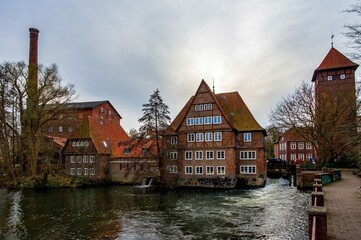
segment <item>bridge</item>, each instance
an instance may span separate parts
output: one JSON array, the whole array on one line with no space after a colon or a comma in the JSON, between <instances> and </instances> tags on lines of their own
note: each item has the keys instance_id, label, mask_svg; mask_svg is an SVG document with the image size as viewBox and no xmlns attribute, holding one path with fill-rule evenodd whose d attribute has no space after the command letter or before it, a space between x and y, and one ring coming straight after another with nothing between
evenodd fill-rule
<instances>
[{"instance_id":1,"label":"bridge","mask_svg":"<svg viewBox=\"0 0 361 240\"><path fill-rule=\"evenodd\" d=\"M282 163L268 163L267 166L267 177L272 178L284 178L289 180L290 184L291 185L296 186L296 166L297 165L284 162L280 162Z\"/></svg>"}]
</instances>

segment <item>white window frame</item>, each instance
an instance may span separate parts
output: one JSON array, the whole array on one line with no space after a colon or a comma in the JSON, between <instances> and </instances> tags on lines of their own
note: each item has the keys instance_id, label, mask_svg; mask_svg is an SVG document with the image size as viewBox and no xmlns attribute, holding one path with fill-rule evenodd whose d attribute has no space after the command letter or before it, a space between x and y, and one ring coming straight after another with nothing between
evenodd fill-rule
<instances>
[{"instance_id":1,"label":"white window frame","mask_svg":"<svg viewBox=\"0 0 361 240\"><path fill-rule=\"evenodd\" d=\"M83 156L83 163L88 163L88 156L84 155L86 156Z\"/></svg>"},{"instance_id":2,"label":"white window frame","mask_svg":"<svg viewBox=\"0 0 361 240\"><path fill-rule=\"evenodd\" d=\"M298 142L298 149L304 149L304 142Z\"/></svg>"},{"instance_id":3,"label":"white window frame","mask_svg":"<svg viewBox=\"0 0 361 240\"><path fill-rule=\"evenodd\" d=\"M78 155L80 156L76 156L76 162L78 163L82 163L82 156Z\"/></svg>"},{"instance_id":4,"label":"white window frame","mask_svg":"<svg viewBox=\"0 0 361 240\"><path fill-rule=\"evenodd\" d=\"M206 166L206 175L214 175L214 166Z\"/></svg>"},{"instance_id":5,"label":"white window frame","mask_svg":"<svg viewBox=\"0 0 361 240\"><path fill-rule=\"evenodd\" d=\"M75 163L76 161L76 157L74 156L70 156L70 163Z\"/></svg>"},{"instance_id":6,"label":"white window frame","mask_svg":"<svg viewBox=\"0 0 361 240\"><path fill-rule=\"evenodd\" d=\"M203 158L203 151L195 151L195 160L202 160Z\"/></svg>"},{"instance_id":7,"label":"white window frame","mask_svg":"<svg viewBox=\"0 0 361 240\"><path fill-rule=\"evenodd\" d=\"M195 125L203 125L203 117L196 117L195 120Z\"/></svg>"},{"instance_id":8,"label":"white window frame","mask_svg":"<svg viewBox=\"0 0 361 240\"><path fill-rule=\"evenodd\" d=\"M195 169L195 174L198 175L203 175L203 166L196 166Z\"/></svg>"},{"instance_id":9,"label":"white window frame","mask_svg":"<svg viewBox=\"0 0 361 240\"><path fill-rule=\"evenodd\" d=\"M185 151L185 155L184 156L185 160L192 160L193 159L192 155L193 157L192 151Z\"/></svg>"},{"instance_id":10,"label":"white window frame","mask_svg":"<svg viewBox=\"0 0 361 240\"><path fill-rule=\"evenodd\" d=\"M70 175L75 175L75 168L70 168Z\"/></svg>"},{"instance_id":11,"label":"white window frame","mask_svg":"<svg viewBox=\"0 0 361 240\"><path fill-rule=\"evenodd\" d=\"M225 160L225 151L223 150L218 150L217 153L217 159L223 160L224 158Z\"/></svg>"},{"instance_id":12,"label":"white window frame","mask_svg":"<svg viewBox=\"0 0 361 240\"><path fill-rule=\"evenodd\" d=\"M204 133L196 133L196 142L203 142L204 140Z\"/></svg>"},{"instance_id":13,"label":"white window frame","mask_svg":"<svg viewBox=\"0 0 361 240\"><path fill-rule=\"evenodd\" d=\"M195 111L203 111L203 104L198 104L196 105L195 106Z\"/></svg>"},{"instance_id":14,"label":"white window frame","mask_svg":"<svg viewBox=\"0 0 361 240\"><path fill-rule=\"evenodd\" d=\"M329 81L333 80L333 76L332 75L328 75L327 78L328 82Z\"/></svg>"},{"instance_id":15,"label":"white window frame","mask_svg":"<svg viewBox=\"0 0 361 240\"><path fill-rule=\"evenodd\" d=\"M221 124L222 122L222 120L221 116L213 116L213 124Z\"/></svg>"},{"instance_id":16,"label":"white window frame","mask_svg":"<svg viewBox=\"0 0 361 240\"><path fill-rule=\"evenodd\" d=\"M295 150L297 146L296 147L296 142L291 142L290 147L290 149Z\"/></svg>"},{"instance_id":17,"label":"white window frame","mask_svg":"<svg viewBox=\"0 0 361 240\"><path fill-rule=\"evenodd\" d=\"M222 141L222 132L214 132L214 141Z\"/></svg>"},{"instance_id":18,"label":"white window frame","mask_svg":"<svg viewBox=\"0 0 361 240\"><path fill-rule=\"evenodd\" d=\"M298 155L298 159L302 160L303 162L304 158L304 154L303 153L299 153Z\"/></svg>"},{"instance_id":19,"label":"white window frame","mask_svg":"<svg viewBox=\"0 0 361 240\"><path fill-rule=\"evenodd\" d=\"M53 126L50 126L48 130L49 133L52 133L53 131Z\"/></svg>"},{"instance_id":20,"label":"white window frame","mask_svg":"<svg viewBox=\"0 0 361 240\"><path fill-rule=\"evenodd\" d=\"M90 156L89 159L89 163L94 163L95 161L95 156Z\"/></svg>"},{"instance_id":21,"label":"white window frame","mask_svg":"<svg viewBox=\"0 0 361 240\"><path fill-rule=\"evenodd\" d=\"M217 166L217 175L225 175L226 174L226 170L225 166Z\"/></svg>"},{"instance_id":22,"label":"white window frame","mask_svg":"<svg viewBox=\"0 0 361 240\"><path fill-rule=\"evenodd\" d=\"M188 175L193 174L193 167L191 166L185 166L185 174Z\"/></svg>"},{"instance_id":23,"label":"white window frame","mask_svg":"<svg viewBox=\"0 0 361 240\"><path fill-rule=\"evenodd\" d=\"M213 133L211 132L206 132L205 135L205 141L208 142L212 141L213 139Z\"/></svg>"},{"instance_id":24,"label":"white window frame","mask_svg":"<svg viewBox=\"0 0 361 240\"><path fill-rule=\"evenodd\" d=\"M296 159L296 155L297 154L293 153L291 154L290 155L291 161L295 161Z\"/></svg>"},{"instance_id":25,"label":"white window frame","mask_svg":"<svg viewBox=\"0 0 361 240\"><path fill-rule=\"evenodd\" d=\"M172 136L171 139L171 143L172 145L177 144L177 137L176 136Z\"/></svg>"},{"instance_id":26,"label":"white window frame","mask_svg":"<svg viewBox=\"0 0 361 240\"><path fill-rule=\"evenodd\" d=\"M346 74L340 74L340 76L339 76L341 80L344 80L346 78L345 75Z\"/></svg>"},{"instance_id":27,"label":"white window frame","mask_svg":"<svg viewBox=\"0 0 361 240\"><path fill-rule=\"evenodd\" d=\"M243 136L244 142L251 142L252 140L252 133L244 133Z\"/></svg>"},{"instance_id":28,"label":"white window frame","mask_svg":"<svg viewBox=\"0 0 361 240\"><path fill-rule=\"evenodd\" d=\"M82 175L82 168L77 168L77 173L76 171L77 174L75 175Z\"/></svg>"},{"instance_id":29,"label":"white window frame","mask_svg":"<svg viewBox=\"0 0 361 240\"><path fill-rule=\"evenodd\" d=\"M168 172L171 173L177 173L177 166L175 165L170 165L166 168L168 168Z\"/></svg>"},{"instance_id":30,"label":"white window frame","mask_svg":"<svg viewBox=\"0 0 361 240\"><path fill-rule=\"evenodd\" d=\"M58 132L61 133L63 132L63 126L59 126L58 128Z\"/></svg>"},{"instance_id":31,"label":"white window frame","mask_svg":"<svg viewBox=\"0 0 361 240\"><path fill-rule=\"evenodd\" d=\"M206 151L206 160L213 160L214 158L214 151Z\"/></svg>"},{"instance_id":32,"label":"white window frame","mask_svg":"<svg viewBox=\"0 0 361 240\"><path fill-rule=\"evenodd\" d=\"M257 156L256 151L240 151L240 159L243 160L253 160L257 159Z\"/></svg>"},{"instance_id":33,"label":"white window frame","mask_svg":"<svg viewBox=\"0 0 361 240\"><path fill-rule=\"evenodd\" d=\"M177 160L178 158L178 152L170 152L169 155L169 159L173 160Z\"/></svg>"},{"instance_id":34,"label":"white window frame","mask_svg":"<svg viewBox=\"0 0 361 240\"><path fill-rule=\"evenodd\" d=\"M204 125L207 125L212 124L212 118L213 120L212 116L207 116L209 117L204 117Z\"/></svg>"},{"instance_id":35,"label":"white window frame","mask_svg":"<svg viewBox=\"0 0 361 240\"><path fill-rule=\"evenodd\" d=\"M256 165L244 165L240 166L240 173L243 174L256 174L256 170L257 171Z\"/></svg>"},{"instance_id":36,"label":"white window frame","mask_svg":"<svg viewBox=\"0 0 361 240\"><path fill-rule=\"evenodd\" d=\"M95 168L89 168L89 171L90 175L95 175Z\"/></svg>"},{"instance_id":37,"label":"white window frame","mask_svg":"<svg viewBox=\"0 0 361 240\"><path fill-rule=\"evenodd\" d=\"M312 145L311 142L306 142L306 149L312 149Z\"/></svg>"},{"instance_id":38,"label":"white window frame","mask_svg":"<svg viewBox=\"0 0 361 240\"><path fill-rule=\"evenodd\" d=\"M312 154L310 153L306 153L306 160L308 161L312 158Z\"/></svg>"},{"instance_id":39,"label":"white window frame","mask_svg":"<svg viewBox=\"0 0 361 240\"><path fill-rule=\"evenodd\" d=\"M187 142L194 142L195 140L195 134L193 133L188 133L187 136Z\"/></svg>"},{"instance_id":40,"label":"white window frame","mask_svg":"<svg viewBox=\"0 0 361 240\"><path fill-rule=\"evenodd\" d=\"M186 125L189 126L195 125L194 124L194 118L187 118L186 121Z\"/></svg>"},{"instance_id":41,"label":"white window frame","mask_svg":"<svg viewBox=\"0 0 361 240\"><path fill-rule=\"evenodd\" d=\"M88 168L84 168L84 175L86 175L87 177L88 173Z\"/></svg>"}]
</instances>

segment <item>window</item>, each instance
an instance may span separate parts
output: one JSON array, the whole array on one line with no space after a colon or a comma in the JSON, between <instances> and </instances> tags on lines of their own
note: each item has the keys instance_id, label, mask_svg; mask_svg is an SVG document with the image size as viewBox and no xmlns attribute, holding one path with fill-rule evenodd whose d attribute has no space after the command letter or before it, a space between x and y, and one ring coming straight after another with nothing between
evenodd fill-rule
<instances>
[{"instance_id":1,"label":"window","mask_svg":"<svg viewBox=\"0 0 361 240\"><path fill-rule=\"evenodd\" d=\"M84 168L84 175L88 175L88 168Z\"/></svg>"},{"instance_id":2,"label":"window","mask_svg":"<svg viewBox=\"0 0 361 240\"><path fill-rule=\"evenodd\" d=\"M213 119L213 124L221 124L221 116L214 116Z\"/></svg>"},{"instance_id":3,"label":"window","mask_svg":"<svg viewBox=\"0 0 361 240\"><path fill-rule=\"evenodd\" d=\"M188 133L187 136L187 141L190 142L194 142L195 140L195 134L193 133Z\"/></svg>"},{"instance_id":4,"label":"window","mask_svg":"<svg viewBox=\"0 0 361 240\"><path fill-rule=\"evenodd\" d=\"M222 141L222 132L215 132L214 135L214 141Z\"/></svg>"},{"instance_id":5,"label":"window","mask_svg":"<svg viewBox=\"0 0 361 240\"><path fill-rule=\"evenodd\" d=\"M194 125L194 118L187 118L186 121L186 125L189 126Z\"/></svg>"},{"instance_id":6,"label":"window","mask_svg":"<svg viewBox=\"0 0 361 240\"><path fill-rule=\"evenodd\" d=\"M209 117L204 117L204 123L205 125L212 124L212 117L211 116Z\"/></svg>"},{"instance_id":7,"label":"window","mask_svg":"<svg viewBox=\"0 0 361 240\"><path fill-rule=\"evenodd\" d=\"M249 166L241 166L240 168L240 172L244 174L255 174L256 172L256 167L255 165L251 165Z\"/></svg>"},{"instance_id":8,"label":"window","mask_svg":"<svg viewBox=\"0 0 361 240\"><path fill-rule=\"evenodd\" d=\"M100 109L101 114L102 113L104 112L104 108L102 106Z\"/></svg>"},{"instance_id":9,"label":"window","mask_svg":"<svg viewBox=\"0 0 361 240\"><path fill-rule=\"evenodd\" d=\"M169 166L168 167L168 172L171 173L177 173L177 166L171 165Z\"/></svg>"},{"instance_id":10,"label":"window","mask_svg":"<svg viewBox=\"0 0 361 240\"><path fill-rule=\"evenodd\" d=\"M142 155L146 155L148 153L148 149L144 148L142 148Z\"/></svg>"},{"instance_id":11,"label":"window","mask_svg":"<svg viewBox=\"0 0 361 240\"><path fill-rule=\"evenodd\" d=\"M298 156L299 159L303 161L304 159L304 154L303 153L299 153Z\"/></svg>"},{"instance_id":12,"label":"window","mask_svg":"<svg viewBox=\"0 0 361 240\"><path fill-rule=\"evenodd\" d=\"M207 105L207 110L212 110L212 104L210 103L208 104Z\"/></svg>"},{"instance_id":13,"label":"window","mask_svg":"<svg viewBox=\"0 0 361 240\"><path fill-rule=\"evenodd\" d=\"M196 142L203 142L204 140L204 133L196 133Z\"/></svg>"},{"instance_id":14,"label":"window","mask_svg":"<svg viewBox=\"0 0 361 240\"><path fill-rule=\"evenodd\" d=\"M52 133L53 131L53 126L50 126L48 130L49 133Z\"/></svg>"},{"instance_id":15,"label":"window","mask_svg":"<svg viewBox=\"0 0 361 240\"><path fill-rule=\"evenodd\" d=\"M214 167L212 166L207 166L206 169L206 174L209 175L214 174Z\"/></svg>"},{"instance_id":16,"label":"window","mask_svg":"<svg viewBox=\"0 0 361 240\"><path fill-rule=\"evenodd\" d=\"M185 160L192 160L192 151L185 151Z\"/></svg>"},{"instance_id":17,"label":"window","mask_svg":"<svg viewBox=\"0 0 361 240\"><path fill-rule=\"evenodd\" d=\"M206 151L206 159L210 160L208 159L214 159L214 152L212 151Z\"/></svg>"},{"instance_id":18,"label":"window","mask_svg":"<svg viewBox=\"0 0 361 240\"><path fill-rule=\"evenodd\" d=\"M94 161L94 156L90 156L89 161L89 163L93 163Z\"/></svg>"},{"instance_id":19,"label":"window","mask_svg":"<svg viewBox=\"0 0 361 240\"><path fill-rule=\"evenodd\" d=\"M82 163L82 157L81 156L77 156L76 159L77 163Z\"/></svg>"},{"instance_id":20,"label":"window","mask_svg":"<svg viewBox=\"0 0 361 240\"><path fill-rule=\"evenodd\" d=\"M58 127L58 132L63 132L63 127L61 126Z\"/></svg>"},{"instance_id":21,"label":"window","mask_svg":"<svg viewBox=\"0 0 361 240\"><path fill-rule=\"evenodd\" d=\"M195 124L198 125L202 125L203 123L203 117L198 117L196 118L195 119Z\"/></svg>"},{"instance_id":22,"label":"window","mask_svg":"<svg viewBox=\"0 0 361 240\"><path fill-rule=\"evenodd\" d=\"M328 77L327 75L327 80L330 80L328 81L333 80L333 77L329 75Z\"/></svg>"},{"instance_id":23,"label":"window","mask_svg":"<svg viewBox=\"0 0 361 240\"><path fill-rule=\"evenodd\" d=\"M75 163L75 156L70 156L70 163Z\"/></svg>"},{"instance_id":24,"label":"window","mask_svg":"<svg viewBox=\"0 0 361 240\"><path fill-rule=\"evenodd\" d=\"M60 114L58 118L61 119L63 119L63 114Z\"/></svg>"},{"instance_id":25,"label":"window","mask_svg":"<svg viewBox=\"0 0 361 240\"><path fill-rule=\"evenodd\" d=\"M95 169L93 168L89 168L90 175L95 175Z\"/></svg>"},{"instance_id":26,"label":"window","mask_svg":"<svg viewBox=\"0 0 361 240\"><path fill-rule=\"evenodd\" d=\"M68 132L73 132L73 126L68 126Z\"/></svg>"},{"instance_id":27,"label":"window","mask_svg":"<svg viewBox=\"0 0 361 240\"><path fill-rule=\"evenodd\" d=\"M256 151L240 151L240 159L243 160L256 159Z\"/></svg>"},{"instance_id":28,"label":"window","mask_svg":"<svg viewBox=\"0 0 361 240\"><path fill-rule=\"evenodd\" d=\"M70 175L75 175L75 168L70 168Z\"/></svg>"},{"instance_id":29,"label":"window","mask_svg":"<svg viewBox=\"0 0 361 240\"><path fill-rule=\"evenodd\" d=\"M88 163L88 156L83 156L83 163Z\"/></svg>"},{"instance_id":30,"label":"window","mask_svg":"<svg viewBox=\"0 0 361 240\"><path fill-rule=\"evenodd\" d=\"M205 141L212 141L212 132L206 132L205 135Z\"/></svg>"},{"instance_id":31,"label":"window","mask_svg":"<svg viewBox=\"0 0 361 240\"><path fill-rule=\"evenodd\" d=\"M298 149L304 149L304 142L298 142Z\"/></svg>"},{"instance_id":32,"label":"window","mask_svg":"<svg viewBox=\"0 0 361 240\"><path fill-rule=\"evenodd\" d=\"M192 166L185 166L185 174L192 174L193 173L192 168Z\"/></svg>"},{"instance_id":33,"label":"window","mask_svg":"<svg viewBox=\"0 0 361 240\"><path fill-rule=\"evenodd\" d=\"M341 80L344 80L345 78L345 74L341 74L340 77Z\"/></svg>"},{"instance_id":34,"label":"window","mask_svg":"<svg viewBox=\"0 0 361 240\"><path fill-rule=\"evenodd\" d=\"M225 166L218 166L217 169L217 174L220 175L225 175Z\"/></svg>"},{"instance_id":35,"label":"window","mask_svg":"<svg viewBox=\"0 0 361 240\"><path fill-rule=\"evenodd\" d=\"M177 138L178 137L174 136L172 137L171 138L171 143L172 145L177 144Z\"/></svg>"},{"instance_id":36,"label":"window","mask_svg":"<svg viewBox=\"0 0 361 240\"><path fill-rule=\"evenodd\" d=\"M195 174L199 175L203 174L203 167L201 166L196 166L195 169Z\"/></svg>"},{"instance_id":37,"label":"window","mask_svg":"<svg viewBox=\"0 0 361 240\"><path fill-rule=\"evenodd\" d=\"M306 149L311 149L312 147L311 142L306 142Z\"/></svg>"},{"instance_id":38,"label":"window","mask_svg":"<svg viewBox=\"0 0 361 240\"><path fill-rule=\"evenodd\" d=\"M296 159L296 154L291 154L290 157L291 157L291 161L295 161Z\"/></svg>"},{"instance_id":39,"label":"window","mask_svg":"<svg viewBox=\"0 0 361 240\"><path fill-rule=\"evenodd\" d=\"M203 152L201 151L196 151L195 154L195 159L198 160L204 159L203 158Z\"/></svg>"},{"instance_id":40,"label":"window","mask_svg":"<svg viewBox=\"0 0 361 240\"><path fill-rule=\"evenodd\" d=\"M217 159L225 159L225 151L224 150L221 150L217 151Z\"/></svg>"},{"instance_id":41,"label":"window","mask_svg":"<svg viewBox=\"0 0 361 240\"><path fill-rule=\"evenodd\" d=\"M312 154L308 153L306 155L306 160L308 160L308 161L312 159Z\"/></svg>"},{"instance_id":42,"label":"window","mask_svg":"<svg viewBox=\"0 0 361 240\"><path fill-rule=\"evenodd\" d=\"M195 111L202 111L203 109L203 104L198 104L200 105L195 105Z\"/></svg>"},{"instance_id":43,"label":"window","mask_svg":"<svg viewBox=\"0 0 361 240\"><path fill-rule=\"evenodd\" d=\"M130 153L130 149L124 149L124 155L129 155Z\"/></svg>"},{"instance_id":44,"label":"window","mask_svg":"<svg viewBox=\"0 0 361 240\"><path fill-rule=\"evenodd\" d=\"M296 149L296 142L291 142L291 147L289 148L293 149Z\"/></svg>"},{"instance_id":45,"label":"window","mask_svg":"<svg viewBox=\"0 0 361 240\"><path fill-rule=\"evenodd\" d=\"M82 173L82 169L81 168L77 168L77 175L81 175Z\"/></svg>"},{"instance_id":46,"label":"window","mask_svg":"<svg viewBox=\"0 0 361 240\"><path fill-rule=\"evenodd\" d=\"M178 157L178 153L176 152L170 152L169 155L169 159L176 160Z\"/></svg>"},{"instance_id":47,"label":"window","mask_svg":"<svg viewBox=\"0 0 361 240\"><path fill-rule=\"evenodd\" d=\"M244 133L244 142L251 142L252 141L252 137L251 133Z\"/></svg>"}]
</instances>

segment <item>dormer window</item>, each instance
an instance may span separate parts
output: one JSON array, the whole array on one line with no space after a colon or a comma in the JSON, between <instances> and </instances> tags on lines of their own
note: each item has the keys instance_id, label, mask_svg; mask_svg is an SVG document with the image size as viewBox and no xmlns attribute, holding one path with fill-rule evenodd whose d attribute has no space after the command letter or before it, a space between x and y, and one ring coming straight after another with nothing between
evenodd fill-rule
<instances>
[{"instance_id":1,"label":"dormer window","mask_svg":"<svg viewBox=\"0 0 361 240\"><path fill-rule=\"evenodd\" d=\"M341 80L344 80L345 78L345 74L342 74L339 76Z\"/></svg>"},{"instance_id":2,"label":"dormer window","mask_svg":"<svg viewBox=\"0 0 361 240\"><path fill-rule=\"evenodd\" d=\"M129 155L130 153L130 149L124 149L124 155Z\"/></svg>"},{"instance_id":3,"label":"dormer window","mask_svg":"<svg viewBox=\"0 0 361 240\"><path fill-rule=\"evenodd\" d=\"M146 155L148 151L146 150L148 149L143 148L142 150L142 154L145 155Z\"/></svg>"},{"instance_id":4,"label":"dormer window","mask_svg":"<svg viewBox=\"0 0 361 240\"><path fill-rule=\"evenodd\" d=\"M330 80L328 81L333 80L333 76L329 75L328 77L327 75L327 80Z\"/></svg>"}]
</instances>

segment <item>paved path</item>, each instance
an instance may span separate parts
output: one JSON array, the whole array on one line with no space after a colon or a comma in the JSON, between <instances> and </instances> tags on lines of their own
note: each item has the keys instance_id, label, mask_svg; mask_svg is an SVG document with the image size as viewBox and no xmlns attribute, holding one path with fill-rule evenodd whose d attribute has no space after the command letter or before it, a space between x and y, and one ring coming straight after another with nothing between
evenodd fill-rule
<instances>
[{"instance_id":1,"label":"paved path","mask_svg":"<svg viewBox=\"0 0 361 240\"><path fill-rule=\"evenodd\" d=\"M325 205L327 212L327 224L328 240L339 240L343 239L348 240L361 240L361 193L359 193L357 187L361 185L361 179L348 171L342 171L342 176L341 180L323 186L323 189L325 201Z\"/></svg>"}]
</instances>

